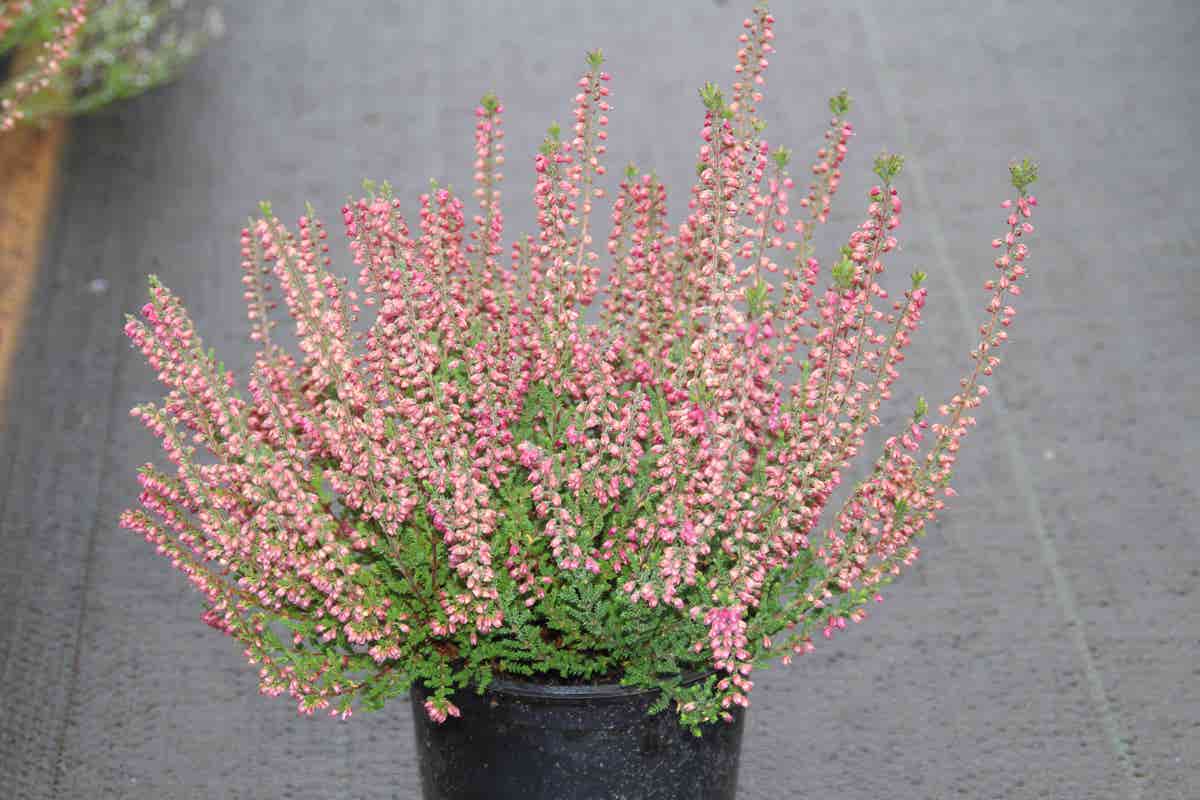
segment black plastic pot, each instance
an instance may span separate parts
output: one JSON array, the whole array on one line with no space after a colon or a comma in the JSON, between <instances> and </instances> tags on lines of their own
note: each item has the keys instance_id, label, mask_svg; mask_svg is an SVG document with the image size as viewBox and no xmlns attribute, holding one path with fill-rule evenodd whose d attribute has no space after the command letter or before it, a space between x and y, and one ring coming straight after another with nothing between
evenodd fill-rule
<instances>
[{"instance_id":1,"label":"black plastic pot","mask_svg":"<svg viewBox=\"0 0 1200 800\"><path fill-rule=\"evenodd\" d=\"M424 798L428 800L734 800L745 712L738 708L733 722L706 726L700 738L681 727L673 708L652 716L645 713L656 697L654 692L615 685L575 686L547 685L495 679L484 694L462 690L453 699L462 714L439 725L428 718L422 706L428 696L420 684L411 692Z\"/></svg>"}]
</instances>

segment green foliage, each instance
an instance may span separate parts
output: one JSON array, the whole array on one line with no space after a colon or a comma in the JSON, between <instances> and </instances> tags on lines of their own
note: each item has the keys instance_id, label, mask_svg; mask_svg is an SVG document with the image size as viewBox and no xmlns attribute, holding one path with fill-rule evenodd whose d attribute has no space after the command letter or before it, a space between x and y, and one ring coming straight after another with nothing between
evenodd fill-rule
<instances>
[{"instance_id":1,"label":"green foliage","mask_svg":"<svg viewBox=\"0 0 1200 800\"><path fill-rule=\"evenodd\" d=\"M727 119L732 118L733 114L726 104L722 90L716 85L710 82L704 85L699 91L702 102L706 109L715 117L721 119Z\"/></svg>"},{"instance_id":2,"label":"green foliage","mask_svg":"<svg viewBox=\"0 0 1200 800\"><path fill-rule=\"evenodd\" d=\"M720 717L711 677L684 685L683 674L708 675L707 654L696 654L691 646L705 637L705 626L665 604L631 603L621 586L629 576L605 562L597 571L579 570L564 573L553 563L544 526L534 507L531 485L523 475L510 474L496 487L493 498L501 519L490 541L494 553L506 553L513 542L537 564L536 575L557 578L535 602L527 603L510 573L499 568L495 575L506 622L501 629L483 634L470 629L438 641L416 625L405 643L403 674L363 672L362 707L370 710L407 691L414 680L422 681L440 698L468 685L483 689L496 673L552 680L612 681L659 688L662 692L654 711L692 704L682 717L691 727ZM426 602L441 590L453 593L463 590L451 569L445 546L427 513L418 509L405 523L399 536L379 537L379 544L362 555L355 581L372 599L390 597L392 615L446 622L444 612ZM512 426L516 439L549 449L569 424L578 424L570 397L558 394L547 382L533 386L520 418ZM578 500L582 537L596 537L607 529L627 530L639 513L639 501L648 502L654 458L646 456L623 500L616 507ZM335 653L353 649L340 632L334 641L322 644L307 623L299 623L290 629L305 639L295 651L281 639L272 640L296 667ZM312 489L324 503L332 500L321 467L313 468ZM650 398L654 416L665 419L666 403L661 396ZM366 531L375 523L345 511L348 521Z\"/></svg>"},{"instance_id":3,"label":"green foliage","mask_svg":"<svg viewBox=\"0 0 1200 800\"><path fill-rule=\"evenodd\" d=\"M903 156L898 155L885 152L876 157L874 164L873 171L885 185L890 185L895 178L899 175L902 169L904 161Z\"/></svg>"},{"instance_id":4,"label":"green foliage","mask_svg":"<svg viewBox=\"0 0 1200 800\"><path fill-rule=\"evenodd\" d=\"M749 315L754 318L761 317L766 306L766 302L770 292L770 286L764 281L759 279L756 283L746 289L746 298Z\"/></svg>"},{"instance_id":5,"label":"green foliage","mask_svg":"<svg viewBox=\"0 0 1200 800\"><path fill-rule=\"evenodd\" d=\"M132 97L172 80L209 40L221 34L223 23L216 7L205 0L96 0L92 5L77 46L53 80L53 91L38 93L20 105L26 120L91 112L118 101ZM32 50L53 39L59 23L58 11L69 6L68 0L32 0L31 10L16 17L15 25L0 38L0 55L15 49ZM7 82L0 82L0 98L10 95L16 82L27 75L9 75Z\"/></svg>"},{"instance_id":6,"label":"green foliage","mask_svg":"<svg viewBox=\"0 0 1200 800\"><path fill-rule=\"evenodd\" d=\"M543 155L548 157L552 156L560 150L561 146L561 126L556 122L554 122L548 127L546 136L538 151ZM551 169L553 169L553 161L551 161Z\"/></svg>"},{"instance_id":7,"label":"green foliage","mask_svg":"<svg viewBox=\"0 0 1200 800\"><path fill-rule=\"evenodd\" d=\"M1012 184L1020 193L1024 194L1029 186L1033 184L1037 179L1038 175L1038 165L1027 158L1019 162L1014 162L1009 166Z\"/></svg>"},{"instance_id":8,"label":"green foliage","mask_svg":"<svg viewBox=\"0 0 1200 800\"><path fill-rule=\"evenodd\" d=\"M836 287L841 290L847 290L852 287L855 279L856 271L855 265L847 253L843 253L842 257L839 261L834 263L831 269L831 273Z\"/></svg>"},{"instance_id":9,"label":"green foliage","mask_svg":"<svg viewBox=\"0 0 1200 800\"><path fill-rule=\"evenodd\" d=\"M786 168L791 158L791 150L782 146L773 152L772 157L779 170L782 170Z\"/></svg>"},{"instance_id":10,"label":"green foliage","mask_svg":"<svg viewBox=\"0 0 1200 800\"><path fill-rule=\"evenodd\" d=\"M848 114L851 107L851 100L846 89L844 89L836 95L829 98L829 108L835 117L841 118Z\"/></svg>"}]
</instances>

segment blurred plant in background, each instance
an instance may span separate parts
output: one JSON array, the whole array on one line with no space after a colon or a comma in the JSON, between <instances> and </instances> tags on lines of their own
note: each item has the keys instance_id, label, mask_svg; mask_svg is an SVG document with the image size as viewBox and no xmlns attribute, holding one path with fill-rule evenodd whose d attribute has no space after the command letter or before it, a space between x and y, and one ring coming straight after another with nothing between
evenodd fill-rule
<instances>
[{"instance_id":1,"label":"blurred plant in background","mask_svg":"<svg viewBox=\"0 0 1200 800\"><path fill-rule=\"evenodd\" d=\"M208 40L221 34L224 25L218 6L201 0L0 0L0 131L11 129L18 123L56 116L86 113L146 91L171 80Z\"/></svg>"}]
</instances>

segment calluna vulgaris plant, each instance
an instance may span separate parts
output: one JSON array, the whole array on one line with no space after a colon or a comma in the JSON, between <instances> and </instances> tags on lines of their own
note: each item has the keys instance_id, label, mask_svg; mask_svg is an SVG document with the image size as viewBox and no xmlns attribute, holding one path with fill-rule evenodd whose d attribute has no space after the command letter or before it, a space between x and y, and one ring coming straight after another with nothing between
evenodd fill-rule
<instances>
[{"instance_id":1,"label":"calluna vulgaris plant","mask_svg":"<svg viewBox=\"0 0 1200 800\"><path fill-rule=\"evenodd\" d=\"M0 56L22 46L39 49L33 63L4 79L0 69L0 132L11 129L19 122L57 115L84 113L146 91L173 78L211 36L219 34L223 24L217 8L192 0L0 0Z\"/></svg>"},{"instance_id":2,"label":"calluna vulgaris plant","mask_svg":"<svg viewBox=\"0 0 1200 800\"><path fill-rule=\"evenodd\" d=\"M878 157L864 221L850 235L823 291L811 239L828 214L852 133L845 93L831 99L832 117L806 192L796 200L787 149L769 150L756 114L773 39L773 16L761 8L744 25L731 95L707 85L696 178L682 225L668 228L665 189L656 177L628 170L612 205L610 234L602 247L595 241L611 91L599 52L589 54L566 133L553 128L534 160L538 232L503 248L499 185L504 158L501 103L489 93L475 111L475 215L445 187L421 195L417 230L409 228L387 183L341 209L358 276L358 292L330 271L328 232L310 211L292 232L268 208L242 232L243 282L257 354L244 395L227 369L205 350L179 299L152 277L149 301L125 329L170 390L164 405L143 404L132 411L162 439L175 473L142 468L142 510L125 512L123 526L145 535L207 598L206 622L241 641L268 694L291 693L302 711L377 708L419 679L434 691L426 710L436 720L459 712L449 699L457 686L485 686L495 673L559 680L612 680L660 690L689 726L730 716L730 707L747 705L753 667L776 656L785 662L864 616L880 589L919 554L913 540L943 506L950 474L1007 334L1026 261L1035 167L1027 161L1011 168L1017 199L1003 202L1006 219L971 370L931 424L923 400L822 532L818 518L888 397L927 298L921 272L898 298L879 284L901 215L898 156ZM274 337L272 284L294 320L301 356L291 356ZM357 325L363 307L374 308L370 326ZM680 676L698 672L710 677L685 685Z\"/></svg>"}]
</instances>

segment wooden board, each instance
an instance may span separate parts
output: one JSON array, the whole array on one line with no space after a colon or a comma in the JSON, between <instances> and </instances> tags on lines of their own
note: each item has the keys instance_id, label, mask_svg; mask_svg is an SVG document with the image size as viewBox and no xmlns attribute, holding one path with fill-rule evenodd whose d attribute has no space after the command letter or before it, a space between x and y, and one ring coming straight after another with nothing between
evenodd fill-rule
<instances>
[{"instance_id":1,"label":"wooden board","mask_svg":"<svg viewBox=\"0 0 1200 800\"><path fill-rule=\"evenodd\" d=\"M47 219L51 209L60 155L67 131L67 122L57 118L44 124L18 126L15 130L0 134L0 421L3 417L9 369L19 342L19 336L37 270L41 262ZM14 72L30 59L19 57L14 60Z\"/></svg>"}]
</instances>

